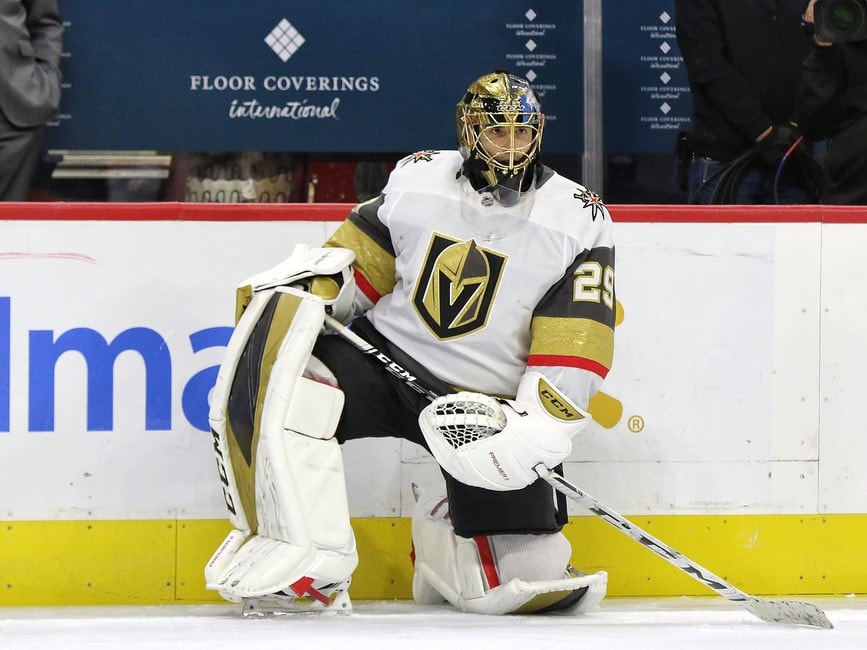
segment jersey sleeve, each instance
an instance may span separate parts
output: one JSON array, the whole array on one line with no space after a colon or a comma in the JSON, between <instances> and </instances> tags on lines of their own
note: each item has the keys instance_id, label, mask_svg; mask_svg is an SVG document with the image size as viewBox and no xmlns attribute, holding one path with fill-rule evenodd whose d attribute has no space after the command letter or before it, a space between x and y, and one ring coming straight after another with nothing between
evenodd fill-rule
<instances>
[{"instance_id":1,"label":"jersey sleeve","mask_svg":"<svg viewBox=\"0 0 867 650\"><path fill-rule=\"evenodd\" d=\"M355 252L356 258L353 264L356 282L359 289L372 303L376 303L381 297L391 292L395 285L395 252L391 242L389 230L378 218L378 211L384 201L384 195L379 196L356 206L324 245L349 249Z\"/></svg>"},{"instance_id":2,"label":"jersey sleeve","mask_svg":"<svg viewBox=\"0 0 867 650\"><path fill-rule=\"evenodd\" d=\"M550 379L582 408L587 408L591 397L597 392L612 366L616 304L614 288L614 246L596 246L578 256L559 283L552 287L537 307L531 325L531 341L527 370L537 370Z\"/></svg>"},{"instance_id":3,"label":"jersey sleeve","mask_svg":"<svg viewBox=\"0 0 867 650\"><path fill-rule=\"evenodd\" d=\"M567 269L561 280L550 289L536 307L531 324L531 342L527 366L572 368L588 371L604 379L612 366L616 301L614 281L615 252L613 244L607 241L582 251Z\"/></svg>"}]
</instances>

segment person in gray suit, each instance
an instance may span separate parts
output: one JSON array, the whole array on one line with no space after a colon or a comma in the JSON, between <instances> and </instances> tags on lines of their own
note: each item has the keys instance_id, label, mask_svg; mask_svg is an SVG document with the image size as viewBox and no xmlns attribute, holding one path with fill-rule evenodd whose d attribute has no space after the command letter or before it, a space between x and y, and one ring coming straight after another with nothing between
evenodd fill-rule
<instances>
[{"instance_id":1,"label":"person in gray suit","mask_svg":"<svg viewBox=\"0 0 867 650\"><path fill-rule=\"evenodd\" d=\"M46 123L56 115L59 105L61 76L59 66L62 50L62 38L63 28L56 0L0 0L0 201L25 201L37 165L42 132Z\"/></svg>"}]
</instances>

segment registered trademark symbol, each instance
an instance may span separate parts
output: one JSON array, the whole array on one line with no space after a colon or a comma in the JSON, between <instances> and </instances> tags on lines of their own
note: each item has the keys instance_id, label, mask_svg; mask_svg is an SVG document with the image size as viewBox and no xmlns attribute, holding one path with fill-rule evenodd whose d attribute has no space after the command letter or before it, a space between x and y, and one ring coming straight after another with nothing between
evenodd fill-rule
<instances>
[{"instance_id":1,"label":"registered trademark symbol","mask_svg":"<svg viewBox=\"0 0 867 650\"><path fill-rule=\"evenodd\" d=\"M630 417L627 424L630 431L636 433L642 431L645 425L644 419L641 416L635 415Z\"/></svg>"}]
</instances>

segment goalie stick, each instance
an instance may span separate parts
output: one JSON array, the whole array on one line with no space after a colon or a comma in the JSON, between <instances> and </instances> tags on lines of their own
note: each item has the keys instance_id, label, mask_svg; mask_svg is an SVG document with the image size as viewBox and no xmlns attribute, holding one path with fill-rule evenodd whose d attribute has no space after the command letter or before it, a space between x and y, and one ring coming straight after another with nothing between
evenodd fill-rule
<instances>
[{"instance_id":1,"label":"goalie stick","mask_svg":"<svg viewBox=\"0 0 867 650\"><path fill-rule=\"evenodd\" d=\"M806 625L831 629L833 625L822 610L809 603L791 600L765 600L748 595L645 531L614 511L602 504L596 499L540 463L533 470L556 489L595 514L668 562L718 594L735 603L765 622Z\"/></svg>"},{"instance_id":2,"label":"goalie stick","mask_svg":"<svg viewBox=\"0 0 867 650\"><path fill-rule=\"evenodd\" d=\"M813 626L830 629L833 625L822 610L810 603L794 600L770 600L758 598L745 593L631 522L541 463L534 467L535 472L555 489L605 521L719 595L738 605L764 622ZM325 320L328 327L362 352L379 360L387 371L403 381L414 390L432 400L439 397L437 393L419 383L417 378L386 355L331 316L326 315Z\"/></svg>"}]
</instances>

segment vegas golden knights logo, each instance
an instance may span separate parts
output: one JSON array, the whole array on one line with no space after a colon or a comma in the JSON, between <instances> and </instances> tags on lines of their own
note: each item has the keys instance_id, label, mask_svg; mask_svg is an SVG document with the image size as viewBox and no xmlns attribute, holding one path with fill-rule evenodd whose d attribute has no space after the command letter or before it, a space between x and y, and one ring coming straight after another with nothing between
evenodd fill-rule
<instances>
[{"instance_id":1,"label":"vegas golden knights logo","mask_svg":"<svg viewBox=\"0 0 867 650\"><path fill-rule=\"evenodd\" d=\"M413 301L417 313L433 333L441 340L463 336L482 328L488 319L507 257L489 250L478 247L473 240L459 241L434 232L416 286Z\"/></svg>"}]
</instances>

